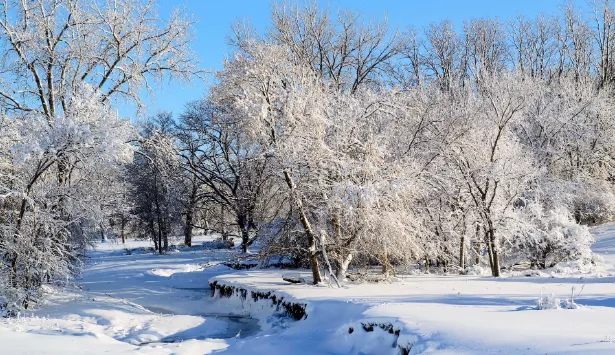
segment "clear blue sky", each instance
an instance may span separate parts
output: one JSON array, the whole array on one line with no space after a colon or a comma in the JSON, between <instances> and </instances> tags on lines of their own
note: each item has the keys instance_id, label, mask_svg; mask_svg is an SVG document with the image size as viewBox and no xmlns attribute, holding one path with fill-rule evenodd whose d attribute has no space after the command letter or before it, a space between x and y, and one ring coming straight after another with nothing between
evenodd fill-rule
<instances>
[{"instance_id":1,"label":"clear blue sky","mask_svg":"<svg viewBox=\"0 0 615 355\"><path fill-rule=\"evenodd\" d=\"M542 13L551 14L558 12L564 1L560 0L374 0L319 0L320 6L325 7L329 6L332 10L343 9L352 9L360 12L366 17L380 17L387 16L390 26L404 28L410 25L421 28L431 23L449 19L459 25L465 20L480 17L498 17L504 20L519 14L533 17ZM159 0L159 14L164 18L168 16L174 8L183 7L198 21L195 27L196 37L193 48L202 60L201 66L206 69L220 69L222 61L229 52L227 41L230 25L238 19L248 19L261 33L270 24L269 13L272 1L268 0ZM156 90L155 95L152 99L143 99L147 106L146 114L151 115L160 110L170 111L175 115L180 113L185 103L201 98L207 90L207 82L196 82L188 86L172 83ZM127 107L120 107L120 114L127 116L134 115L134 110ZM584 6L586 2L582 0L574 0L580 6Z\"/></svg>"}]
</instances>

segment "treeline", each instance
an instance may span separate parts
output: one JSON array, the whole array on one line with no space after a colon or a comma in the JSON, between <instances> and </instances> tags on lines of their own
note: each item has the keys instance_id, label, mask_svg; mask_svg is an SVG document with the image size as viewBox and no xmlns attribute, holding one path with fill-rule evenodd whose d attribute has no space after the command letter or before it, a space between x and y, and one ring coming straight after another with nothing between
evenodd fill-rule
<instances>
[{"instance_id":1,"label":"treeline","mask_svg":"<svg viewBox=\"0 0 615 355\"><path fill-rule=\"evenodd\" d=\"M314 5L274 4L271 26L263 36L244 24L235 25L231 38L235 51L216 76L216 82L205 99L189 104L174 126L175 155L197 195L194 207L207 209L210 221L221 217L241 238L244 251L258 237L263 256L285 256L312 269L315 282L321 280L319 264L341 279L351 264L380 264L386 274L396 265L420 263L426 270L435 265L463 272L474 264L487 264L495 277L502 269L524 261L542 269L570 259L591 262L591 236L584 225L609 221L615 210L612 182L613 133L612 76L613 3L601 2L590 16L567 4L560 15L529 20L520 16L506 23L494 18L467 21L458 33L448 20L421 30L393 31L383 22L367 21L355 13L322 11Z\"/></svg>"},{"instance_id":2,"label":"treeline","mask_svg":"<svg viewBox=\"0 0 615 355\"><path fill-rule=\"evenodd\" d=\"M262 258L287 259L312 270L314 282L322 281L321 268L342 281L352 265L381 265L385 275L395 271L396 266L418 264L425 270L438 266L449 272L465 272L476 265L489 266L494 277L503 269L523 262L540 269L571 259L591 263L591 234L585 225L611 220L615 211L612 183L615 132L613 114L613 42L615 34L615 9L612 1L597 2L590 13L568 4L555 16L510 19L478 19L465 22L458 31L448 20L422 29L392 30L384 22L351 13L317 9L316 5L273 4L271 26L263 35L240 23L232 28L233 51L204 99L189 103L175 118L163 112L143 123L118 119L113 108L119 99L139 103L139 93L157 81L171 79L189 80L203 76L190 49L191 24L180 12L167 22L159 21L151 1L121 0L114 3L40 0L40 8L18 0L0 4L0 45L3 55L0 102L3 112L0 124L0 290L23 307L38 299L40 287L78 272L88 243L109 235L151 238L160 254L168 250L170 237L181 236L191 246L193 233L213 232L240 240L244 252L256 243Z\"/></svg>"}]
</instances>

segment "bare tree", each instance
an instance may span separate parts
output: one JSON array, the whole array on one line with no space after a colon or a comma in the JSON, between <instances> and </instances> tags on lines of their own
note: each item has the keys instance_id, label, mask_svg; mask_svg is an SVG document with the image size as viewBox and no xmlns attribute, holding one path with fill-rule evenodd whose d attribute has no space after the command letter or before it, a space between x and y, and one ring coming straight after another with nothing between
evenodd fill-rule
<instances>
[{"instance_id":1,"label":"bare tree","mask_svg":"<svg viewBox=\"0 0 615 355\"><path fill-rule=\"evenodd\" d=\"M564 74L571 75L577 82L581 82L587 84L591 77L592 65L594 53L594 48L592 44L592 34L591 29L587 21L583 17L579 10L574 7L572 3L568 3L564 10L564 33L560 41L564 53L565 63L563 70Z\"/></svg>"},{"instance_id":2,"label":"bare tree","mask_svg":"<svg viewBox=\"0 0 615 355\"><path fill-rule=\"evenodd\" d=\"M284 2L275 2L272 11L272 20L273 26L269 32L270 42L288 47L301 63L309 66L325 78L329 79L340 89L355 92L363 83L380 82L387 77L388 62L399 57L406 45L405 36L399 31L390 29L386 20L366 21L358 14L350 11L342 11L333 16L328 9L321 12L316 3L307 3L303 6Z\"/></svg>"},{"instance_id":3,"label":"bare tree","mask_svg":"<svg viewBox=\"0 0 615 355\"><path fill-rule=\"evenodd\" d=\"M548 79L553 74L557 73L555 69L558 63L557 58L558 36L559 26L557 18L548 18L543 15L532 21L520 15L509 22L510 32L510 40L512 47L510 53L513 68L519 69L520 74L524 76L536 77Z\"/></svg>"},{"instance_id":4,"label":"bare tree","mask_svg":"<svg viewBox=\"0 0 615 355\"><path fill-rule=\"evenodd\" d=\"M468 69L476 82L480 82L483 78L495 75L501 72L505 67L505 63L508 58L508 53L507 38L502 25L497 19L477 19L464 23L465 46L468 52L469 65Z\"/></svg>"},{"instance_id":5,"label":"bare tree","mask_svg":"<svg viewBox=\"0 0 615 355\"><path fill-rule=\"evenodd\" d=\"M612 0L594 0L592 4L593 20L594 26L592 34L596 43L597 49L596 55L598 59L597 67L599 79L599 86L603 87L611 83L615 78L615 66L612 58L615 45L615 9Z\"/></svg>"},{"instance_id":6,"label":"bare tree","mask_svg":"<svg viewBox=\"0 0 615 355\"><path fill-rule=\"evenodd\" d=\"M195 199L206 200L215 203L234 215L241 234L243 252L247 252L249 246L254 242L258 219L262 216L257 209L270 179L269 158L263 154L262 147L247 141L232 117L224 112L224 107L219 107L206 100L190 103L180 118L178 137L180 144L180 155L185 162L185 168L202 185L207 188L195 195Z\"/></svg>"},{"instance_id":7,"label":"bare tree","mask_svg":"<svg viewBox=\"0 0 615 355\"><path fill-rule=\"evenodd\" d=\"M133 214L138 217L142 231L153 240L156 250L161 254L168 250L170 236L181 224L180 218L182 211L181 203L184 198L183 194L181 170L175 148L172 132L172 118L170 114L162 112L146 123L142 130L138 150L133 163L127 168L130 179L130 193L133 204Z\"/></svg>"},{"instance_id":8,"label":"bare tree","mask_svg":"<svg viewBox=\"0 0 615 355\"><path fill-rule=\"evenodd\" d=\"M445 91L449 91L458 84L457 80L462 76L460 74L466 69L459 66L464 62L460 59L463 54L461 41L458 34L454 31L452 22L447 20L437 24L432 24L425 30L426 44L426 49L423 62L429 74L440 86Z\"/></svg>"},{"instance_id":9,"label":"bare tree","mask_svg":"<svg viewBox=\"0 0 615 355\"><path fill-rule=\"evenodd\" d=\"M51 125L56 114L69 107L72 95L85 82L100 92L100 99L104 102L114 98L128 99L140 105L139 96L142 88L151 89L153 82L159 82L165 78L189 80L202 72L196 65L197 61L189 47L192 38L191 23L182 12L175 11L168 22L161 21L156 12L154 1L118 0L99 0L86 2L78 0L33 0L27 1L3 0L0 6L0 52L2 56L0 90L0 106L9 111L32 111L44 115Z\"/></svg>"}]
</instances>

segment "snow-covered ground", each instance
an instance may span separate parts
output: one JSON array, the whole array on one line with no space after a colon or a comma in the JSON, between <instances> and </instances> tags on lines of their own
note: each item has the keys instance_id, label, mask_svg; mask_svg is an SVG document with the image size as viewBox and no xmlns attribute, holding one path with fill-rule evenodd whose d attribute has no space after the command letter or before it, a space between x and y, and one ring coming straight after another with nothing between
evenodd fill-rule
<instances>
[{"instance_id":1,"label":"snow-covered ground","mask_svg":"<svg viewBox=\"0 0 615 355\"><path fill-rule=\"evenodd\" d=\"M32 313L26 313L15 319L5 319L0 322L0 354L204 354L227 347L231 341L220 339L233 338L242 330L248 335L258 330L257 322L234 317L216 317L204 314L203 304L210 298L210 292L207 281L212 276L233 270L220 265L210 266L209 261L227 258L228 251L213 251L199 250L187 252L172 252L164 256L148 253L138 248L151 247L151 242L129 240L126 246L116 243L102 243L90 253L87 267L78 283L83 290L58 291L50 296L50 303ZM211 238L196 238L195 245ZM126 255L125 247L135 251L130 255Z\"/></svg>"},{"instance_id":2,"label":"snow-covered ground","mask_svg":"<svg viewBox=\"0 0 615 355\"><path fill-rule=\"evenodd\" d=\"M210 353L247 354L399 354L399 346L411 349L409 354L615 354L615 224L594 227L594 251L604 258L606 266L602 271L589 274L546 273L537 277L442 276L422 275L400 277L398 282L373 284L346 285L342 288L291 284L282 281L282 276L290 271L271 269L238 272L218 263L235 255L235 251L188 250L183 249L161 256L137 249L128 256L120 243L102 243L92 252L79 284L83 290L50 290L49 303L36 311L0 321L0 354L205 354ZM307 319L296 321L277 315L269 300L253 301L250 291L272 292L286 301L306 305ZM542 296L553 295L562 300L570 298L572 291L579 309L536 310L536 301ZM244 300L237 291L231 298L210 298L209 279L244 289L248 292ZM150 247L148 242L129 241L127 248ZM391 332L379 328L391 326ZM201 237L195 244L209 239Z\"/></svg>"}]
</instances>

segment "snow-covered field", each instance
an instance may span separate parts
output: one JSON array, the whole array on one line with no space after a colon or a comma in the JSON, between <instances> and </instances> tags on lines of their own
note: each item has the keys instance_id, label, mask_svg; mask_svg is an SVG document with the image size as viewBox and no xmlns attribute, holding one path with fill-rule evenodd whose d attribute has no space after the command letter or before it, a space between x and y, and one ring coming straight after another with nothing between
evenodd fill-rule
<instances>
[{"instance_id":1,"label":"snow-covered field","mask_svg":"<svg viewBox=\"0 0 615 355\"><path fill-rule=\"evenodd\" d=\"M398 354L400 346L410 349L410 354L615 354L615 224L593 228L596 239L593 250L605 259L605 267L590 274L553 272L534 277L443 276L423 275L399 277L398 282L373 284L347 285L340 289L326 286L292 285L281 280L290 271L271 269L238 272L218 263L233 256L235 251L188 250L184 249L160 256L138 250L127 256L121 243L103 243L90 254L88 265L78 283L82 288L63 291L50 289L49 303L36 311L0 321L0 354L193 354L221 353L238 354ZM287 301L306 305L307 319L296 321L278 315L267 300L252 301L250 291L273 292ZM248 290L247 298L241 299L239 291L229 298L210 298L209 279ZM577 309L536 309L537 299L552 295L564 302L573 294ZM128 248L149 247L149 242L128 241ZM391 332L379 329L380 325L391 328ZM207 238L201 238L194 244L199 244Z\"/></svg>"}]
</instances>

